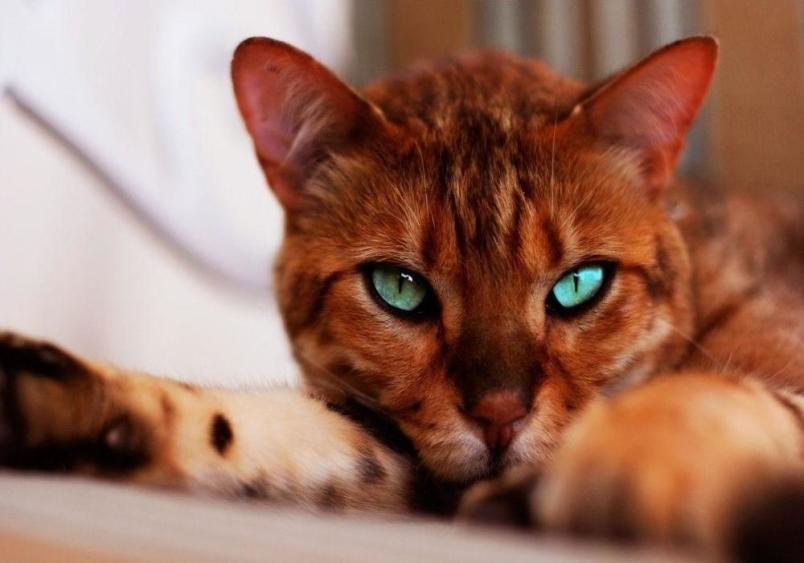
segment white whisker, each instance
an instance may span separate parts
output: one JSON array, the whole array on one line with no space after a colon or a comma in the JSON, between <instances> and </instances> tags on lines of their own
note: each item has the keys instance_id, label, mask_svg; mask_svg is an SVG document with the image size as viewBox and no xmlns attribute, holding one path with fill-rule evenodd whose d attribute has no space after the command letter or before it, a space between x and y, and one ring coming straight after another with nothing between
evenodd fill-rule
<instances>
[{"instance_id":1,"label":"white whisker","mask_svg":"<svg viewBox=\"0 0 804 563\"><path fill-rule=\"evenodd\" d=\"M791 354L790 358L788 360L781 368L771 375L770 374L770 379L772 379L779 375L787 369L793 362L796 358L796 354Z\"/></svg>"},{"instance_id":2,"label":"white whisker","mask_svg":"<svg viewBox=\"0 0 804 563\"><path fill-rule=\"evenodd\" d=\"M308 356L299 354L298 358L300 363L306 367L312 369L315 373L315 385L337 392L342 393L360 403L373 411L383 414L387 414L385 410L377 400L354 386L325 367L310 359Z\"/></svg>"},{"instance_id":3,"label":"white whisker","mask_svg":"<svg viewBox=\"0 0 804 563\"><path fill-rule=\"evenodd\" d=\"M680 336L705 356L709 360L714 364L717 363L716 359L703 347L699 344L691 337L683 332L674 325L669 321L663 318L658 320L664 323L673 331Z\"/></svg>"}]
</instances>

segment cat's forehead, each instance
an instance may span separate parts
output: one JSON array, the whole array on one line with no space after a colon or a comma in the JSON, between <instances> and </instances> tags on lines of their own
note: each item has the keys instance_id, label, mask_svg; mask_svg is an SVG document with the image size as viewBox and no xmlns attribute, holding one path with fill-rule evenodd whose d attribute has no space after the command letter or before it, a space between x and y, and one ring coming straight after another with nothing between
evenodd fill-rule
<instances>
[{"instance_id":1,"label":"cat's forehead","mask_svg":"<svg viewBox=\"0 0 804 563\"><path fill-rule=\"evenodd\" d=\"M548 135L560 114L571 109L585 88L580 84L564 78L542 64L497 53L482 53L433 65L369 88L366 95L394 122L406 130L410 143L395 145L374 159L361 153L337 161L325 183L349 186L346 190L328 191L325 222L333 224L326 235L340 240L355 252L355 261L390 260L403 263L422 271L477 272L521 272L525 275L570 264L590 248L601 249L607 244L605 232L618 223L609 212L617 196L610 193L610 184L599 180L604 174L575 151L568 151ZM584 240L588 234L598 239L593 247ZM606 224L598 225L597 217L609 216Z\"/></svg>"},{"instance_id":2,"label":"cat's forehead","mask_svg":"<svg viewBox=\"0 0 804 563\"><path fill-rule=\"evenodd\" d=\"M416 221L417 225L436 225L419 236L425 240L420 246L426 255L427 240L437 247L453 247L446 254L461 257L463 264L470 264L472 256L487 266L496 260L507 265L537 223L544 233L543 254L550 254L549 246L558 244L557 230L546 217L558 209L548 206L550 185L566 167L565 155L556 155L544 132L552 129L557 120L568 113L585 91L585 85L562 76L540 61L521 59L501 52L483 51L423 65L403 75L371 86L364 94L384 112L387 118L407 131L413 148L407 155L401 155L397 165L390 166L388 184L395 184L404 179L406 195L398 200L400 217L428 217Z\"/></svg>"},{"instance_id":3,"label":"cat's forehead","mask_svg":"<svg viewBox=\"0 0 804 563\"><path fill-rule=\"evenodd\" d=\"M517 272L526 277L563 269L590 256L618 254L622 244L620 235L626 231L635 198L631 190L623 189L616 174L605 168L606 164L565 155L552 155L550 146L506 150L502 155L480 146L467 160L452 159L448 150L434 158L410 188L421 196L400 200L400 206L407 209L399 215L416 219L403 228L407 236L416 241L416 248L424 260L426 269L439 268L474 276L495 271L509 277Z\"/></svg>"},{"instance_id":4,"label":"cat's forehead","mask_svg":"<svg viewBox=\"0 0 804 563\"><path fill-rule=\"evenodd\" d=\"M473 127L485 127L506 131L539 124L570 108L584 90L584 84L562 76L539 60L526 60L498 51L480 51L421 65L401 75L375 83L364 90L364 95L384 112L389 120L408 126L425 128L432 135L455 136Z\"/></svg>"},{"instance_id":5,"label":"cat's forehead","mask_svg":"<svg viewBox=\"0 0 804 563\"><path fill-rule=\"evenodd\" d=\"M564 269L589 256L614 256L622 246L621 235L633 209L629 190L620 189L616 171L608 169L606 160L563 151L564 147L546 142L497 143L483 137L472 143L457 144L423 137L412 147L403 148L397 156L379 160L356 157L342 160L319 192L326 200L319 213L308 221L308 228L329 241L337 241L340 256L349 257L350 263L387 262L403 264L426 275L435 272L459 280L472 280L468 287L490 289L513 276L531 278ZM331 190L332 185L345 186L343 190Z\"/></svg>"}]
</instances>

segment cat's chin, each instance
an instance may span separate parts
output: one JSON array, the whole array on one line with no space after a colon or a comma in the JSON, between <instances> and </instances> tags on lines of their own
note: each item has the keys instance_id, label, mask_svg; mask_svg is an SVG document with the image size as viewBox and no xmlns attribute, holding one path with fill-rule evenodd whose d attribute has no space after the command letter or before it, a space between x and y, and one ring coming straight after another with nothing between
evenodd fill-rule
<instances>
[{"instance_id":1,"label":"cat's chin","mask_svg":"<svg viewBox=\"0 0 804 563\"><path fill-rule=\"evenodd\" d=\"M435 477L448 482L457 483L469 483L498 476L512 467L528 463L540 461L532 456L533 452L544 453L545 445L530 435L520 437L503 453L490 451L481 439L473 433L459 431L452 435L440 436L437 441L431 436L424 436L422 441L414 439L421 461Z\"/></svg>"},{"instance_id":2,"label":"cat's chin","mask_svg":"<svg viewBox=\"0 0 804 563\"><path fill-rule=\"evenodd\" d=\"M523 460L514 451L510 450L502 454L491 452L481 445L478 449L465 457L458 459L445 456L443 452L435 452L435 455L427 456L425 451L421 452L422 459L434 476L447 482L469 484L480 480L496 478L511 468L522 464Z\"/></svg>"},{"instance_id":3,"label":"cat's chin","mask_svg":"<svg viewBox=\"0 0 804 563\"><path fill-rule=\"evenodd\" d=\"M498 478L510 468L521 465L521 461L507 454L498 455L485 451L469 463L463 463L456 467L430 466L430 470L435 476L448 482L462 484L471 484L481 480Z\"/></svg>"},{"instance_id":4,"label":"cat's chin","mask_svg":"<svg viewBox=\"0 0 804 563\"><path fill-rule=\"evenodd\" d=\"M504 467L495 463L488 463L471 467L452 468L446 471L438 468L431 468L432 473L439 479L445 482L461 485L470 485L478 481L497 477L504 472Z\"/></svg>"},{"instance_id":5,"label":"cat's chin","mask_svg":"<svg viewBox=\"0 0 804 563\"><path fill-rule=\"evenodd\" d=\"M479 440L477 444L469 444L464 441L456 441L451 447L441 444L437 447L430 448L425 446L419 448L419 454L423 462L434 476L445 481L457 483L469 483L493 474L497 465L494 458Z\"/></svg>"}]
</instances>

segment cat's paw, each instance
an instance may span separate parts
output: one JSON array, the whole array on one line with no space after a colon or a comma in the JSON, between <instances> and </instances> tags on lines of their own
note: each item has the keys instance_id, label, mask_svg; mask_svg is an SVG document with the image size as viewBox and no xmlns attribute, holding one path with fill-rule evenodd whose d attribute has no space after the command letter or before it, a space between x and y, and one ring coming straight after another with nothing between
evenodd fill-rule
<instances>
[{"instance_id":1,"label":"cat's paw","mask_svg":"<svg viewBox=\"0 0 804 563\"><path fill-rule=\"evenodd\" d=\"M54 345L8 332L0 332L0 465L22 469L66 471L90 466L109 468L130 465L139 455L139 439L128 417L114 417L102 377L94 368Z\"/></svg>"},{"instance_id":2,"label":"cat's paw","mask_svg":"<svg viewBox=\"0 0 804 563\"><path fill-rule=\"evenodd\" d=\"M28 441L27 436L32 433L30 428L29 419L34 413L27 412L21 397L31 386L31 381L42 377L58 385L60 381L71 377L80 371L80 365L72 358L50 344L34 340L14 333L2 331L0 335L0 463L13 465L18 461Z\"/></svg>"},{"instance_id":3,"label":"cat's paw","mask_svg":"<svg viewBox=\"0 0 804 563\"><path fill-rule=\"evenodd\" d=\"M794 463L799 453L800 429L769 392L754 382L740 382L710 374L665 377L609 401L594 403L569 432L566 441L541 481L535 505L540 521L549 529L582 535L696 545L718 550L734 505L750 486L769 477L787 460Z\"/></svg>"},{"instance_id":4,"label":"cat's paw","mask_svg":"<svg viewBox=\"0 0 804 563\"><path fill-rule=\"evenodd\" d=\"M458 506L457 519L462 521L486 525L519 527L520 528L539 528L536 516L535 494L539 480L539 470L530 466L513 467L498 478L478 482L464 493Z\"/></svg>"}]
</instances>

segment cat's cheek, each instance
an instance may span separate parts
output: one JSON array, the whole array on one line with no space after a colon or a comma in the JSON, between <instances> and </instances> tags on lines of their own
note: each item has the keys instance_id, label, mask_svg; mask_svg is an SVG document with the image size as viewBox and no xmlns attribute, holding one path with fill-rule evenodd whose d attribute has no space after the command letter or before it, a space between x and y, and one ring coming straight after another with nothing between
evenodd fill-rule
<instances>
[{"instance_id":1,"label":"cat's cheek","mask_svg":"<svg viewBox=\"0 0 804 563\"><path fill-rule=\"evenodd\" d=\"M486 475L490 469L491 457L479 434L467 428L460 420L442 422L437 428L430 428L423 433L420 428L411 428L402 423L402 429L413 441L423 464L438 477L448 480L457 481L472 480Z\"/></svg>"},{"instance_id":2,"label":"cat's cheek","mask_svg":"<svg viewBox=\"0 0 804 563\"><path fill-rule=\"evenodd\" d=\"M639 339L634 347L618 356L612 364L610 372L616 374L608 378L599 389L604 396L614 396L638 385L644 382L655 372L657 363L659 358L655 351L665 345L666 340L670 333L670 326L667 322L655 323L654 328L646 331L644 337Z\"/></svg>"},{"instance_id":3,"label":"cat's cheek","mask_svg":"<svg viewBox=\"0 0 804 563\"><path fill-rule=\"evenodd\" d=\"M521 430L512 443L503 461L506 468L524 464L539 466L552 457L553 453L560 445L564 430L574 418L574 412L558 406L558 403L536 405L537 410L529 420L527 426Z\"/></svg>"},{"instance_id":4,"label":"cat's cheek","mask_svg":"<svg viewBox=\"0 0 804 563\"><path fill-rule=\"evenodd\" d=\"M627 275L621 275L621 280L612 287L608 302L599 310L573 324L558 324L551 333L548 345L552 356L561 360L546 368L548 372L570 381L576 387L580 385L594 389L601 389L605 393L615 392L639 383L651 374L673 336L671 323L667 320L669 315L665 308L655 308L646 293L641 280ZM567 395L565 402L578 402Z\"/></svg>"}]
</instances>

